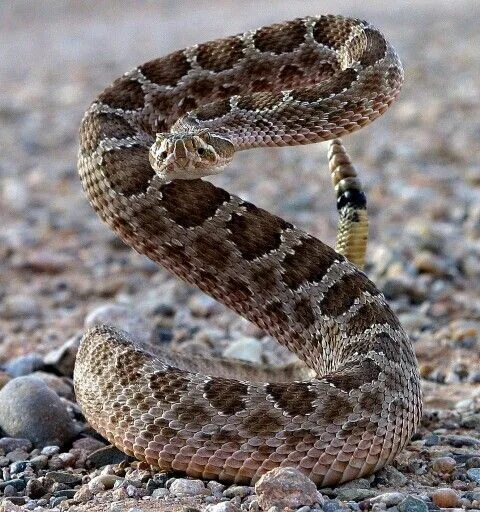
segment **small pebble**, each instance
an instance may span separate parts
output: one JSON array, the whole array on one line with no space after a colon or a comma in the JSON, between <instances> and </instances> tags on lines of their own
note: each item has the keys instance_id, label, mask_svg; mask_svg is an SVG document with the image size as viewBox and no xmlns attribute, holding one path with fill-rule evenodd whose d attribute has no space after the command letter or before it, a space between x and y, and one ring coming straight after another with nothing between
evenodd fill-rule
<instances>
[{"instance_id":1,"label":"small pebble","mask_svg":"<svg viewBox=\"0 0 480 512\"><path fill-rule=\"evenodd\" d=\"M125 479L115 475L103 474L93 478L88 484L88 487L93 494L96 494L105 490L108 490L113 488L116 482L122 481Z\"/></svg>"},{"instance_id":2,"label":"small pebble","mask_svg":"<svg viewBox=\"0 0 480 512\"><path fill-rule=\"evenodd\" d=\"M235 504L231 502L223 502L215 504L211 504L206 507L206 512L240 512L241 509Z\"/></svg>"},{"instance_id":3,"label":"small pebble","mask_svg":"<svg viewBox=\"0 0 480 512\"><path fill-rule=\"evenodd\" d=\"M472 468L467 471L467 475L469 479L475 482L480 485L480 468Z\"/></svg>"},{"instance_id":4,"label":"small pebble","mask_svg":"<svg viewBox=\"0 0 480 512\"><path fill-rule=\"evenodd\" d=\"M207 495L211 493L211 491L205 487L203 480L198 480L182 478L174 479L169 488L170 493L176 497L187 496Z\"/></svg>"},{"instance_id":5,"label":"small pebble","mask_svg":"<svg viewBox=\"0 0 480 512\"><path fill-rule=\"evenodd\" d=\"M456 466L456 460L451 457L437 457L432 463L432 468L434 472L441 473L445 473L450 474L455 470Z\"/></svg>"},{"instance_id":6,"label":"small pebble","mask_svg":"<svg viewBox=\"0 0 480 512\"><path fill-rule=\"evenodd\" d=\"M151 495L153 499L160 499L164 498L169 495L170 495L170 491L168 489L164 488L160 488L153 490L153 491Z\"/></svg>"},{"instance_id":7,"label":"small pebble","mask_svg":"<svg viewBox=\"0 0 480 512\"><path fill-rule=\"evenodd\" d=\"M458 494L452 489L446 488L442 488L434 491L431 496L432 502L436 505L441 508L455 508L460 506L460 500Z\"/></svg>"},{"instance_id":8,"label":"small pebble","mask_svg":"<svg viewBox=\"0 0 480 512\"><path fill-rule=\"evenodd\" d=\"M250 486L246 486L232 485L223 491L223 496L224 496L228 498L233 498L237 496L241 498L243 498L253 493L254 489Z\"/></svg>"}]
</instances>

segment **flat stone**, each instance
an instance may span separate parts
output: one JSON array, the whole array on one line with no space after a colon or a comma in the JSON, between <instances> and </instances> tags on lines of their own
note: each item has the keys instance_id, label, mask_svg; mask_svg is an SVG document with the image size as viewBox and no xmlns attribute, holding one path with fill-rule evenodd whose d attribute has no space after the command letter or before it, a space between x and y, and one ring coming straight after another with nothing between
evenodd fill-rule
<instances>
[{"instance_id":1,"label":"flat stone","mask_svg":"<svg viewBox=\"0 0 480 512\"><path fill-rule=\"evenodd\" d=\"M467 446L476 447L480 447L480 439L475 438L470 436L450 434L445 436L446 441L452 446L457 447Z\"/></svg>"},{"instance_id":2,"label":"flat stone","mask_svg":"<svg viewBox=\"0 0 480 512\"><path fill-rule=\"evenodd\" d=\"M120 450L113 446L107 446L96 450L89 454L87 458L87 463L92 466L98 468L111 464L118 464L122 462L130 460L134 460L133 458L120 451Z\"/></svg>"},{"instance_id":3,"label":"flat stone","mask_svg":"<svg viewBox=\"0 0 480 512\"><path fill-rule=\"evenodd\" d=\"M50 471L45 474L48 479L64 484L71 486L74 486L82 483L82 475L77 474L65 471Z\"/></svg>"}]
</instances>

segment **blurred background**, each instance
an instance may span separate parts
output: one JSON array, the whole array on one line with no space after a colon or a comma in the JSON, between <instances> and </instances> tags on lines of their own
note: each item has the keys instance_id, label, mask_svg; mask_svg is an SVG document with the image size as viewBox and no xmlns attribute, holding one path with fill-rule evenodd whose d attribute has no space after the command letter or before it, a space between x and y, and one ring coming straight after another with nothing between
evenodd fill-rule
<instances>
[{"instance_id":1,"label":"blurred background","mask_svg":"<svg viewBox=\"0 0 480 512\"><path fill-rule=\"evenodd\" d=\"M215 354L238 332L251 334L245 323L126 248L98 219L85 200L76 172L77 132L82 114L94 98L111 81L134 66L179 48L302 15L337 13L367 19L383 31L401 56L406 72L406 83L398 101L379 121L344 140L368 193L371 223L367 273L381 287L415 341L426 385L449 384L453 399L443 390L437 405L448 406L466 391L463 387L480 381L477 344L480 330L480 166L480 64L479 5L477 0L369 1L326 0L210 1L15 1L0 2L0 362L34 351L42 355L82 332L86 316L106 304L133 305L149 322L154 336ZM212 181L277 214L333 244L335 239L336 210L325 158L326 144L306 147L258 150L239 154L230 169ZM220 346L194 337L208 316L215 326ZM258 333L267 360L274 350ZM169 307L170 323L161 316Z\"/></svg>"}]
</instances>

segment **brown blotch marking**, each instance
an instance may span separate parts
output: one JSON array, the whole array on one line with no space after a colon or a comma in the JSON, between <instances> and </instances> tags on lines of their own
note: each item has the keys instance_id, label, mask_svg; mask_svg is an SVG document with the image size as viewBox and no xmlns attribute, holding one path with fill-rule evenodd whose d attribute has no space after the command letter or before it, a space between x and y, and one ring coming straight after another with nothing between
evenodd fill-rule
<instances>
[{"instance_id":1,"label":"brown blotch marking","mask_svg":"<svg viewBox=\"0 0 480 512\"><path fill-rule=\"evenodd\" d=\"M368 413L372 413L381 409L381 397L378 390L373 390L369 391L364 391L359 399L359 403L362 409Z\"/></svg>"},{"instance_id":2,"label":"brown blotch marking","mask_svg":"<svg viewBox=\"0 0 480 512\"><path fill-rule=\"evenodd\" d=\"M290 430L285 432L285 443L288 445L295 446L300 443L313 444L317 439L310 431L306 429L300 428L301 429L290 431Z\"/></svg>"},{"instance_id":3,"label":"brown blotch marking","mask_svg":"<svg viewBox=\"0 0 480 512\"><path fill-rule=\"evenodd\" d=\"M263 409L251 412L242 422L242 426L248 434L248 437L261 436L273 435L279 431L282 427L282 423L273 410L271 411Z\"/></svg>"},{"instance_id":4,"label":"brown blotch marking","mask_svg":"<svg viewBox=\"0 0 480 512\"><path fill-rule=\"evenodd\" d=\"M335 396L330 395L326 396L325 400L321 406L319 411L325 424L329 424L335 420L340 420L347 417L353 410L353 405L347 397L339 393Z\"/></svg>"},{"instance_id":5,"label":"brown blotch marking","mask_svg":"<svg viewBox=\"0 0 480 512\"><path fill-rule=\"evenodd\" d=\"M267 108L267 109L279 103L283 98L283 93L258 92L253 94L240 97L237 103L238 108L250 111L258 110Z\"/></svg>"},{"instance_id":6,"label":"brown blotch marking","mask_svg":"<svg viewBox=\"0 0 480 512\"><path fill-rule=\"evenodd\" d=\"M273 65L270 59L263 58L259 60L256 56L255 58L251 58L245 63L244 68L244 73L246 77L250 77L252 81L256 79L263 78L267 79L267 80L271 78L272 68ZM275 84L270 84L270 88L275 87Z\"/></svg>"},{"instance_id":7,"label":"brown blotch marking","mask_svg":"<svg viewBox=\"0 0 480 512\"><path fill-rule=\"evenodd\" d=\"M387 333L380 333L375 335L375 339L372 344L371 349L379 352L383 352L386 358L390 361L396 363L400 363L403 358L403 347L399 344Z\"/></svg>"},{"instance_id":8,"label":"brown blotch marking","mask_svg":"<svg viewBox=\"0 0 480 512\"><path fill-rule=\"evenodd\" d=\"M262 52L271 52L278 55L279 54L290 52L294 50L305 41L305 35L306 31L304 21L300 19L295 20L258 29L254 35L254 43L256 48Z\"/></svg>"},{"instance_id":9,"label":"brown blotch marking","mask_svg":"<svg viewBox=\"0 0 480 512\"><path fill-rule=\"evenodd\" d=\"M244 409L245 407L245 397L247 396L248 386L240 382L232 380L220 378L214 378L205 384L204 389L205 396L213 407L222 413L227 415L231 415Z\"/></svg>"},{"instance_id":10,"label":"brown blotch marking","mask_svg":"<svg viewBox=\"0 0 480 512\"><path fill-rule=\"evenodd\" d=\"M105 163L102 167L102 171L114 190L127 196L143 193L145 193L155 173L150 164L148 157L148 151L145 147L138 145L134 145L130 147L124 147L120 150L116 150L108 151L103 154L103 159Z\"/></svg>"},{"instance_id":11,"label":"brown blotch marking","mask_svg":"<svg viewBox=\"0 0 480 512\"><path fill-rule=\"evenodd\" d=\"M162 206L164 206L172 220L184 228L189 228L201 225L209 218L213 217L218 209L222 204L230 199L230 195L222 189L214 186L208 182L200 180L175 180L161 187L162 197Z\"/></svg>"},{"instance_id":12,"label":"brown blotch marking","mask_svg":"<svg viewBox=\"0 0 480 512\"><path fill-rule=\"evenodd\" d=\"M376 324L386 324L397 330L400 326L398 320L388 306L374 302L363 304L350 320L346 328L349 336L361 334L368 328Z\"/></svg>"},{"instance_id":13,"label":"brown blotch marking","mask_svg":"<svg viewBox=\"0 0 480 512\"><path fill-rule=\"evenodd\" d=\"M225 226L229 229L231 233L228 237L235 245L245 259L249 261L262 256L278 248L281 244L281 233L288 228L292 228L292 225L280 218L272 215L263 209L260 209L249 203L242 203L246 210L241 213L233 213L231 220L227 222Z\"/></svg>"},{"instance_id":14,"label":"brown blotch marking","mask_svg":"<svg viewBox=\"0 0 480 512\"><path fill-rule=\"evenodd\" d=\"M283 262L283 280L291 289L296 289L303 284L315 281L320 281L334 261L342 261L346 259L331 248L313 237L307 237L301 241L301 243L294 248L295 252L292 254L287 254Z\"/></svg>"},{"instance_id":15,"label":"brown blotch marking","mask_svg":"<svg viewBox=\"0 0 480 512\"><path fill-rule=\"evenodd\" d=\"M291 322L289 315L284 311L283 307L283 303L275 301L268 304L264 307L265 314L264 315L264 320L270 324L277 325L280 329L285 330L288 328Z\"/></svg>"},{"instance_id":16,"label":"brown blotch marking","mask_svg":"<svg viewBox=\"0 0 480 512\"><path fill-rule=\"evenodd\" d=\"M184 246L172 245L166 243L162 248L162 255L166 262L170 262L174 264L178 269L180 266L184 273L187 273L193 270L193 264L191 263L189 255L186 252ZM154 245L155 250L157 245Z\"/></svg>"},{"instance_id":17,"label":"brown blotch marking","mask_svg":"<svg viewBox=\"0 0 480 512\"><path fill-rule=\"evenodd\" d=\"M251 278L252 280L262 292L262 293L275 295L273 294L277 289L278 282L281 280L280 274L275 265L270 265L266 267L262 265L262 266L251 270Z\"/></svg>"},{"instance_id":18,"label":"brown blotch marking","mask_svg":"<svg viewBox=\"0 0 480 512\"><path fill-rule=\"evenodd\" d=\"M82 129L80 135L80 143L83 148L92 153L98 146L101 140L107 138L111 138L122 139L136 135L137 131L120 115L112 113L90 113L85 119L82 124Z\"/></svg>"},{"instance_id":19,"label":"brown blotch marking","mask_svg":"<svg viewBox=\"0 0 480 512\"><path fill-rule=\"evenodd\" d=\"M164 57L152 60L144 64L139 68L142 74L150 81L159 85L164 85L175 86L178 82L191 68L191 66L184 54L185 53L181 50L170 54Z\"/></svg>"},{"instance_id":20,"label":"brown blotch marking","mask_svg":"<svg viewBox=\"0 0 480 512\"><path fill-rule=\"evenodd\" d=\"M315 24L313 28L313 38L319 43L331 49L338 50L344 45L351 35L351 29L353 25L353 22L349 20L341 20L335 19L331 16L321 16Z\"/></svg>"},{"instance_id":21,"label":"brown blotch marking","mask_svg":"<svg viewBox=\"0 0 480 512\"><path fill-rule=\"evenodd\" d=\"M386 42L384 38L381 33L376 30L370 28L366 28L365 33L367 40L366 48L361 56L360 55L359 61L362 65L366 66L370 66L374 64L378 61L385 57L387 46Z\"/></svg>"},{"instance_id":22,"label":"brown blotch marking","mask_svg":"<svg viewBox=\"0 0 480 512\"><path fill-rule=\"evenodd\" d=\"M128 77L121 77L116 80L99 95L98 100L102 103L107 105L113 108L117 108L125 110L135 110L144 107L144 102L145 96L140 83L137 81Z\"/></svg>"},{"instance_id":23,"label":"brown blotch marking","mask_svg":"<svg viewBox=\"0 0 480 512\"><path fill-rule=\"evenodd\" d=\"M179 372L171 368L169 370L163 371L159 370L148 376L148 383L149 387L152 392L152 396L161 403L166 403L173 404L179 402L180 399L188 389L190 381Z\"/></svg>"},{"instance_id":24,"label":"brown blotch marking","mask_svg":"<svg viewBox=\"0 0 480 512\"><path fill-rule=\"evenodd\" d=\"M231 108L229 99L224 99L226 100L221 100L205 105L201 107L197 110L196 115L197 119L204 121L217 118L222 116L230 112Z\"/></svg>"},{"instance_id":25,"label":"brown blotch marking","mask_svg":"<svg viewBox=\"0 0 480 512\"><path fill-rule=\"evenodd\" d=\"M244 440L236 431L222 427L218 432L216 432L211 435L211 441L223 445L228 444L232 444L237 446L241 444Z\"/></svg>"},{"instance_id":26,"label":"brown blotch marking","mask_svg":"<svg viewBox=\"0 0 480 512\"><path fill-rule=\"evenodd\" d=\"M316 318L315 313L313 309L311 301L308 297L304 297L297 302L294 307L294 310L298 317L301 324L307 328L315 323Z\"/></svg>"},{"instance_id":27,"label":"brown blotch marking","mask_svg":"<svg viewBox=\"0 0 480 512\"><path fill-rule=\"evenodd\" d=\"M295 416L299 415L303 416L310 413L314 410L313 402L317 397L317 393L310 389L309 383L297 382L285 384L277 384L271 383L266 386L266 391L282 409L291 416Z\"/></svg>"},{"instance_id":28,"label":"brown blotch marking","mask_svg":"<svg viewBox=\"0 0 480 512\"><path fill-rule=\"evenodd\" d=\"M172 410L176 413L178 420L186 424L189 423L194 423L195 425L202 426L209 423L211 419L212 415L210 411L207 408L200 404L197 404L192 401L187 401L178 403L172 406Z\"/></svg>"},{"instance_id":29,"label":"brown blotch marking","mask_svg":"<svg viewBox=\"0 0 480 512\"><path fill-rule=\"evenodd\" d=\"M217 96L221 99L228 98L235 95L238 95L242 89L238 84L228 83L224 84L219 84L218 89Z\"/></svg>"},{"instance_id":30,"label":"brown blotch marking","mask_svg":"<svg viewBox=\"0 0 480 512\"><path fill-rule=\"evenodd\" d=\"M244 56L243 51L244 45L241 39L237 35L222 39L208 42L198 45L197 52L197 62L202 68L217 72L223 71L230 68Z\"/></svg>"},{"instance_id":31,"label":"brown blotch marking","mask_svg":"<svg viewBox=\"0 0 480 512\"><path fill-rule=\"evenodd\" d=\"M271 80L267 78L260 78L252 81L250 85L250 89L254 92L259 92L268 90L271 86Z\"/></svg>"},{"instance_id":32,"label":"brown blotch marking","mask_svg":"<svg viewBox=\"0 0 480 512\"><path fill-rule=\"evenodd\" d=\"M135 381L141 375L139 370L145 362L148 356L142 352L134 350L129 350L129 351L118 353L113 360L117 371L123 376L124 376L129 384Z\"/></svg>"},{"instance_id":33,"label":"brown blotch marking","mask_svg":"<svg viewBox=\"0 0 480 512\"><path fill-rule=\"evenodd\" d=\"M299 68L299 66L292 64L286 64L281 68L278 76L281 81L291 83L299 78L303 78L304 74L303 70Z\"/></svg>"},{"instance_id":34,"label":"brown blotch marking","mask_svg":"<svg viewBox=\"0 0 480 512\"><path fill-rule=\"evenodd\" d=\"M326 79L323 83L312 86L297 89L292 91L291 96L294 99L298 101L312 102L324 98L328 97L332 94L339 94L351 87L352 83L358 79L358 73L352 68L348 68L338 72L334 77Z\"/></svg>"},{"instance_id":35,"label":"brown blotch marking","mask_svg":"<svg viewBox=\"0 0 480 512\"><path fill-rule=\"evenodd\" d=\"M225 298L233 309L241 313L245 309L245 305L252 296L252 292L248 285L240 279L237 279L229 276L219 284L225 291Z\"/></svg>"},{"instance_id":36,"label":"brown blotch marking","mask_svg":"<svg viewBox=\"0 0 480 512\"><path fill-rule=\"evenodd\" d=\"M343 365L334 373L325 376L323 379L332 384L337 388L347 393L352 390L359 389L361 385L373 382L377 380L381 370L379 366L375 362L370 359L366 359L359 362L356 361L348 362Z\"/></svg>"},{"instance_id":37,"label":"brown blotch marking","mask_svg":"<svg viewBox=\"0 0 480 512\"><path fill-rule=\"evenodd\" d=\"M185 96L187 97L182 98L179 103L179 108L180 108L182 112L189 112L193 110L197 107L198 104L195 98L189 96Z\"/></svg>"},{"instance_id":38,"label":"brown blotch marking","mask_svg":"<svg viewBox=\"0 0 480 512\"><path fill-rule=\"evenodd\" d=\"M209 236L203 233L192 242L192 249L194 250L196 258L201 261L203 267L211 267L217 272L222 272L230 263L230 258L231 252L229 248L216 241L211 240Z\"/></svg>"},{"instance_id":39,"label":"brown blotch marking","mask_svg":"<svg viewBox=\"0 0 480 512\"><path fill-rule=\"evenodd\" d=\"M331 286L325 293L320 305L322 314L334 317L338 316L347 311L364 292L369 292L372 296L381 294L373 283L362 273L358 273L344 275Z\"/></svg>"},{"instance_id":40,"label":"brown blotch marking","mask_svg":"<svg viewBox=\"0 0 480 512\"><path fill-rule=\"evenodd\" d=\"M195 96L202 98L206 97L210 97L216 85L216 81L209 77L199 77L189 85L188 90Z\"/></svg>"}]
</instances>

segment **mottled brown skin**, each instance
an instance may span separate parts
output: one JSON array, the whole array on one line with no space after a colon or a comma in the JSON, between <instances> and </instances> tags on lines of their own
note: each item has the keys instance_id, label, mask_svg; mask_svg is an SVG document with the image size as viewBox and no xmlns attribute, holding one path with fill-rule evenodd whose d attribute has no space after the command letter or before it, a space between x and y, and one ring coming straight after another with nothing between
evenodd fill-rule
<instances>
[{"instance_id":1,"label":"mottled brown skin","mask_svg":"<svg viewBox=\"0 0 480 512\"><path fill-rule=\"evenodd\" d=\"M285 221L201 179L167 180L150 166L149 152L159 134L204 130L232 144L236 151L260 146L284 146L333 139L364 126L386 110L398 93L404 75L397 56L381 34L365 22L336 16L324 16L290 21L225 39L201 44L144 64L118 79L97 98L82 120L79 171L88 198L99 215L129 245L261 327L298 355L308 369L287 381L289 374L253 368L245 364L160 353L156 357L123 333L106 326L95 327L84 336L77 358L74 380L78 400L91 426L125 452L161 469L229 482L250 483L275 466L294 466L320 485L333 485L373 473L393 459L413 433L419 421L422 407L417 365L411 343L379 291L352 263L339 253ZM190 141L179 152L203 143Z\"/></svg>"}]
</instances>

